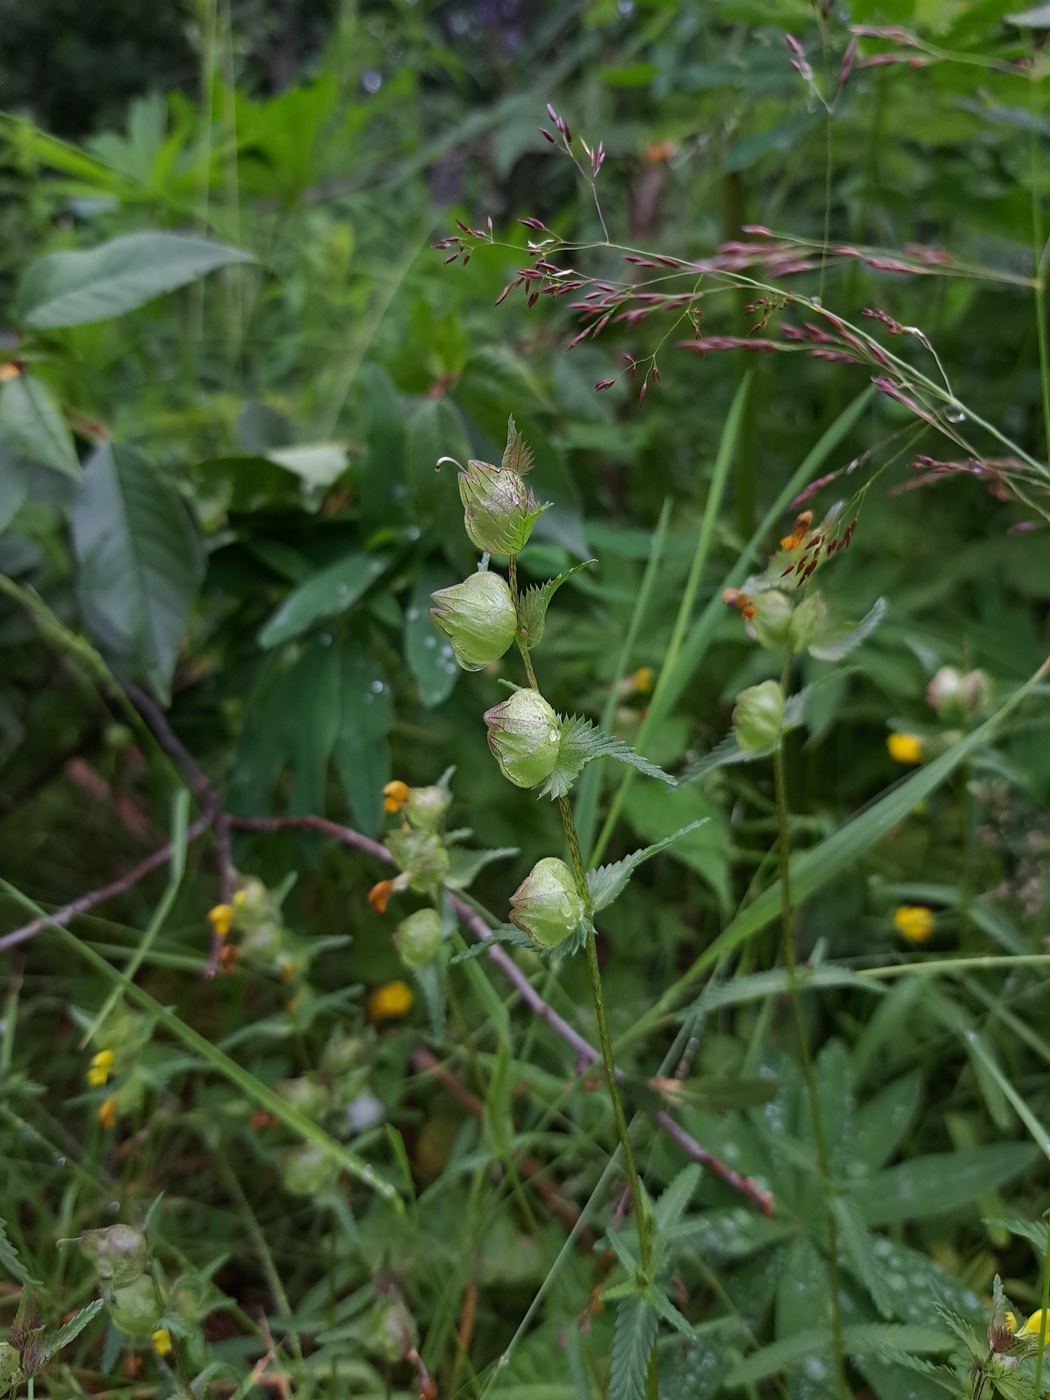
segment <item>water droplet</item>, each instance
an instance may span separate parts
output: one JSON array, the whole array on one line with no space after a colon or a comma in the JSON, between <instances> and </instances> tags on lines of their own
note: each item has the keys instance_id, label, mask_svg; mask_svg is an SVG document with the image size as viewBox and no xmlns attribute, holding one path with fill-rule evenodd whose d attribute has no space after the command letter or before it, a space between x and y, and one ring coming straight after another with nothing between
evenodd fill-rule
<instances>
[{"instance_id":1,"label":"water droplet","mask_svg":"<svg viewBox=\"0 0 1050 1400\"><path fill-rule=\"evenodd\" d=\"M366 705L371 705L374 701L374 695L370 692L365 692L363 699L363 703Z\"/></svg>"},{"instance_id":2,"label":"water droplet","mask_svg":"<svg viewBox=\"0 0 1050 1400\"><path fill-rule=\"evenodd\" d=\"M61 1167L65 1166L66 1162L66 1158L61 1155L56 1155L54 1159L55 1166Z\"/></svg>"},{"instance_id":3,"label":"water droplet","mask_svg":"<svg viewBox=\"0 0 1050 1400\"><path fill-rule=\"evenodd\" d=\"M344 583L340 583L337 587L336 591L338 596L345 596L348 592L348 586Z\"/></svg>"},{"instance_id":4,"label":"water droplet","mask_svg":"<svg viewBox=\"0 0 1050 1400\"><path fill-rule=\"evenodd\" d=\"M548 733L548 738L549 742L554 743L558 741L559 737L559 731L555 729L551 729Z\"/></svg>"},{"instance_id":5,"label":"water droplet","mask_svg":"<svg viewBox=\"0 0 1050 1400\"><path fill-rule=\"evenodd\" d=\"M406 535L408 539L414 541L419 539L421 532L419 528L420 527L412 526L406 530Z\"/></svg>"},{"instance_id":6,"label":"water droplet","mask_svg":"<svg viewBox=\"0 0 1050 1400\"><path fill-rule=\"evenodd\" d=\"M384 683L380 679L376 679L371 682L371 691L376 694L381 694L385 689Z\"/></svg>"},{"instance_id":7,"label":"water droplet","mask_svg":"<svg viewBox=\"0 0 1050 1400\"><path fill-rule=\"evenodd\" d=\"M332 644L332 634L322 633L319 639L320 645L327 647Z\"/></svg>"},{"instance_id":8,"label":"water droplet","mask_svg":"<svg viewBox=\"0 0 1050 1400\"><path fill-rule=\"evenodd\" d=\"M963 411L955 409L949 409L946 414L947 420L952 423L960 423L966 421L966 415Z\"/></svg>"},{"instance_id":9,"label":"water droplet","mask_svg":"<svg viewBox=\"0 0 1050 1400\"><path fill-rule=\"evenodd\" d=\"M419 610L414 607L409 607L406 612L406 621L411 622L417 621L420 615Z\"/></svg>"},{"instance_id":10,"label":"water droplet","mask_svg":"<svg viewBox=\"0 0 1050 1400\"><path fill-rule=\"evenodd\" d=\"M378 91L382 84L383 80L382 74L378 70L372 69L368 69L363 72L361 80L362 85L368 93L373 94Z\"/></svg>"},{"instance_id":11,"label":"water droplet","mask_svg":"<svg viewBox=\"0 0 1050 1400\"><path fill-rule=\"evenodd\" d=\"M111 1214L117 1214L120 1208L119 1201L114 1200L110 1202L108 1208Z\"/></svg>"},{"instance_id":12,"label":"water droplet","mask_svg":"<svg viewBox=\"0 0 1050 1400\"><path fill-rule=\"evenodd\" d=\"M437 646L437 640L435 637L427 635L423 641L424 648L431 649Z\"/></svg>"}]
</instances>

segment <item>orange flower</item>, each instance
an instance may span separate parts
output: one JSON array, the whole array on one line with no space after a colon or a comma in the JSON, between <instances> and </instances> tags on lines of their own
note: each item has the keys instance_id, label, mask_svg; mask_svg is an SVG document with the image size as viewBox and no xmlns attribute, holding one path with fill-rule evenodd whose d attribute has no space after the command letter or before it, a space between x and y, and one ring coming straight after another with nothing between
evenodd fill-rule
<instances>
[{"instance_id":1,"label":"orange flower","mask_svg":"<svg viewBox=\"0 0 1050 1400\"><path fill-rule=\"evenodd\" d=\"M410 789L403 781L395 780L386 784L383 789L384 801L384 810L388 813L394 813L400 811L408 801Z\"/></svg>"},{"instance_id":2,"label":"orange flower","mask_svg":"<svg viewBox=\"0 0 1050 1400\"><path fill-rule=\"evenodd\" d=\"M366 1003L366 1015L371 1022L403 1017L411 1008L414 998L411 988L403 981L398 980L383 985L375 989L369 996Z\"/></svg>"},{"instance_id":3,"label":"orange flower","mask_svg":"<svg viewBox=\"0 0 1050 1400\"><path fill-rule=\"evenodd\" d=\"M381 880L370 889L368 896L368 902L377 913L385 913L390 896L395 890L395 880Z\"/></svg>"},{"instance_id":4,"label":"orange flower","mask_svg":"<svg viewBox=\"0 0 1050 1400\"><path fill-rule=\"evenodd\" d=\"M804 511L797 516L792 533L780 539L780 549L786 552L790 552L800 547L804 543L813 519L813 513L809 511Z\"/></svg>"},{"instance_id":5,"label":"orange flower","mask_svg":"<svg viewBox=\"0 0 1050 1400\"><path fill-rule=\"evenodd\" d=\"M13 362L0 363L0 384L18 377L21 373L19 366Z\"/></svg>"},{"instance_id":6,"label":"orange flower","mask_svg":"<svg viewBox=\"0 0 1050 1400\"><path fill-rule=\"evenodd\" d=\"M115 1125L117 1114L117 1105L115 1096L109 1096L99 1107L97 1113L97 1120L102 1128L109 1129Z\"/></svg>"}]
</instances>

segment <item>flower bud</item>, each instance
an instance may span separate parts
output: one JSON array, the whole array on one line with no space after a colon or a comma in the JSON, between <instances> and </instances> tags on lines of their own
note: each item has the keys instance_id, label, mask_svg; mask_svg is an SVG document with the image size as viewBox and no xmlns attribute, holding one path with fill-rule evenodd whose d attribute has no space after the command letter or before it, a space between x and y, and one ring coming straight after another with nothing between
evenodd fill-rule
<instances>
[{"instance_id":1,"label":"flower bud","mask_svg":"<svg viewBox=\"0 0 1050 1400\"><path fill-rule=\"evenodd\" d=\"M430 831L435 831L439 829L452 800L450 792L438 785L433 785L417 788L410 788L404 805L404 811L407 818L413 826Z\"/></svg>"},{"instance_id":2,"label":"flower bud","mask_svg":"<svg viewBox=\"0 0 1050 1400\"><path fill-rule=\"evenodd\" d=\"M942 720L958 720L966 718L982 706L988 697L988 677L982 670L974 670L962 675L955 667L946 666L939 669L929 683L926 694L927 701Z\"/></svg>"},{"instance_id":3,"label":"flower bud","mask_svg":"<svg viewBox=\"0 0 1050 1400\"><path fill-rule=\"evenodd\" d=\"M464 508L466 532L473 543L481 550L493 555L506 555L519 553L529 539L534 521L542 511L517 471L497 467L478 460L470 460L465 468L460 469L458 477L459 494Z\"/></svg>"},{"instance_id":4,"label":"flower bud","mask_svg":"<svg viewBox=\"0 0 1050 1400\"><path fill-rule=\"evenodd\" d=\"M732 716L733 723L740 748L748 752L757 752L776 744L781 734L784 712L784 698L779 682L770 680L744 690L738 697Z\"/></svg>"},{"instance_id":5,"label":"flower bud","mask_svg":"<svg viewBox=\"0 0 1050 1400\"><path fill-rule=\"evenodd\" d=\"M540 860L510 899L510 921L524 932L540 948L552 948L561 943L577 929L586 912L585 904L577 889L572 873L562 860L551 857Z\"/></svg>"},{"instance_id":6,"label":"flower bud","mask_svg":"<svg viewBox=\"0 0 1050 1400\"><path fill-rule=\"evenodd\" d=\"M234 923L240 930L248 930L273 917L273 908L269 892L263 882L254 877L248 877L243 880L240 888L234 893L232 902Z\"/></svg>"},{"instance_id":7,"label":"flower bud","mask_svg":"<svg viewBox=\"0 0 1050 1400\"><path fill-rule=\"evenodd\" d=\"M790 618L787 636L792 652L801 652L824 639L828 632L829 618L828 609L819 592L813 592L798 605Z\"/></svg>"},{"instance_id":8,"label":"flower bud","mask_svg":"<svg viewBox=\"0 0 1050 1400\"><path fill-rule=\"evenodd\" d=\"M394 942L403 963L409 969L419 968L430 962L437 956L442 943L441 922L438 912L432 908L424 908L409 916L401 922L393 936Z\"/></svg>"},{"instance_id":9,"label":"flower bud","mask_svg":"<svg viewBox=\"0 0 1050 1400\"><path fill-rule=\"evenodd\" d=\"M535 690L522 689L513 693L507 700L485 712L483 717L488 728L488 743L505 777L519 787L530 788L542 783L553 771L557 762L561 733L557 715L547 701Z\"/></svg>"},{"instance_id":10,"label":"flower bud","mask_svg":"<svg viewBox=\"0 0 1050 1400\"><path fill-rule=\"evenodd\" d=\"M144 1234L131 1226L119 1223L104 1228L84 1231L79 1238L80 1248L94 1268L100 1280L116 1288L123 1288L141 1277L146 1270L149 1256L148 1246Z\"/></svg>"},{"instance_id":11,"label":"flower bud","mask_svg":"<svg viewBox=\"0 0 1050 1400\"><path fill-rule=\"evenodd\" d=\"M122 1331L136 1338L151 1337L162 1309L152 1278L143 1275L125 1287L119 1287L114 1290L108 1302L108 1310L113 1323Z\"/></svg>"},{"instance_id":12,"label":"flower bud","mask_svg":"<svg viewBox=\"0 0 1050 1400\"><path fill-rule=\"evenodd\" d=\"M787 640L793 611L792 603L784 593L773 588L754 595L752 600L753 616L747 628L763 648L772 649L780 646Z\"/></svg>"},{"instance_id":13,"label":"flower bud","mask_svg":"<svg viewBox=\"0 0 1050 1400\"><path fill-rule=\"evenodd\" d=\"M459 665L468 670L479 670L502 656L514 640L517 624L515 605L508 584L498 573L486 571L475 573L462 583L436 592L430 596L436 606L429 611L434 624L449 639Z\"/></svg>"},{"instance_id":14,"label":"flower bud","mask_svg":"<svg viewBox=\"0 0 1050 1400\"><path fill-rule=\"evenodd\" d=\"M281 1081L276 1086L276 1090L282 1099L314 1121L319 1122L325 1118L331 1105L331 1097L328 1089L322 1084L307 1076Z\"/></svg>"},{"instance_id":15,"label":"flower bud","mask_svg":"<svg viewBox=\"0 0 1050 1400\"><path fill-rule=\"evenodd\" d=\"M322 1148L310 1142L304 1142L290 1151L285 1157L281 1166L281 1174L284 1187L291 1194L298 1196L310 1196L326 1190L334 1185L339 1173L338 1163Z\"/></svg>"}]
</instances>

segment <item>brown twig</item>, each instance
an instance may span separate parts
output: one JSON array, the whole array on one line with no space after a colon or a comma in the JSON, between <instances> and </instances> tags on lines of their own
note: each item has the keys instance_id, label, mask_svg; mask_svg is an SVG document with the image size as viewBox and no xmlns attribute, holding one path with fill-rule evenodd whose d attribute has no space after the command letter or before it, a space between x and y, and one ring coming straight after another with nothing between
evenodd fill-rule
<instances>
[{"instance_id":1,"label":"brown twig","mask_svg":"<svg viewBox=\"0 0 1050 1400\"><path fill-rule=\"evenodd\" d=\"M168 842L118 879L98 889L90 891L50 914L32 921L0 938L0 952L26 941L47 928L56 925L65 927L78 915L86 912L98 904L125 892L152 871L165 864L173 854L173 844ZM207 815L200 818L186 830L186 843L194 840L212 825L212 817Z\"/></svg>"}]
</instances>

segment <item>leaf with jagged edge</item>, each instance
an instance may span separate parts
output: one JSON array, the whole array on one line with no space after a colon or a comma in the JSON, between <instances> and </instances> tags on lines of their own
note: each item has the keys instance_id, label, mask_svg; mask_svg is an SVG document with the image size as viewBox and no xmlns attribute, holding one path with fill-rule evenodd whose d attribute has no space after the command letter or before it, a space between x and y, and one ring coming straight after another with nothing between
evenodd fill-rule
<instances>
[{"instance_id":1,"label":"leaf with jagged edge","mask_svg":"<svg viewBox=\"0 0 1050 1400\"><path fill-rule=\"evenodd\" d=\"M529 649L535 647L543 636L546 611L554 594L561 585L578 572L597 560L592 559L578 564L543 584L530 587L520 596L518 608L519 630L522 645Z\"/></svg>"},{"instance_id":2,"label":"leaf with jagged edge","mask_svg":"<svg viewBox=\"0 0 1050 1400\"><path fill-rule=\"evenodd\" d=\"M8 1238L6 1232L6 1222L0 1217L0 1267L24 1285L29 1286L33 1281L23 1265L15 1247Z\"/></svg>"},{"instance_id":3,"label":"leaf with jagged edge","mask_svg":"<svg viewBox=\"0 0 1050 1400\"><path fill-rule=\"evenodd\" d=\"M625 887L634 871L639 865L690 832L706 823L710 819L705 817L688 824L667 837L620 860L587 872L587 883L592 909L596 912L606 907L614 901Z\"/></svg>"},{"instance_id":4,"label":"leaf with jagged edge","mask_svg":"<svg viewBox=\"0 0 1050 1400\"><path fill-rule=\"evenodd\" d=\"M658 1314L646 1298L636 1295L619 1299L615 1320L608 1394L610 1400L638 1400L647 1393L646 1387L651 1351L656 1338L659 1323Z\"/></svg>"},{"instance_id":5,"label":"leaf with jagged edge","mask_svg":"<svg viewBox=\"0 0 1050 1400\"><path fill-rule=\"evenodd\" d=\"M502 924L491 930L488 938L479 941L465 950L454 955L450 961L450 967L473 959L484 953L493 943L506 943L513 946L529 948L538 953L545 951L533 944L521 930L511 924Z\"/></svg>"},{"instance_id":6,"label":"leaf with jagged edge","mask_svg":"<svg viewBox=\"0 0 1050 1400\"><path fill-rule=\"evenodd\" d=\"M95 1300L76 1313L56 1332L45 1336L38 1340L34 1360L36 1369L41 1368L61 1350L76 1338L104 1306L104 1300L100 1298Z\"/></svg>"},{"instance_id":7,"label":"leaf with jagged edge","mask_svg":"<svg viewBox=\"0 0 1050 1400\"><path fill-rule=\"evenodd\" d=\"M502 468L512 470L522 476L532 469L534 464L532 450L517 430L513 416L508 419L508 438L501 464Z\"/></svg>"},{"instance_id":8,"label":"leaf with jagged edge","mask_svg":"<svg viewBox=\"0 0 1050 1400\"><path fill-rule=\"evenodd\" d=\"M753 762L771 756L776 750L777 744L767 745L757 750L743 750L738 744L735 731L731 731L728 735L682 774L677 781L677 786L682 786L695 781L718 768L734 764ZM802 726L806 702L814 687L808 686L788 697L785 704L781 733Z\"/></svg>"},{"instance_id":9,"label":"leaf with jagged edge","mask_svg":"<svg viewBox=\"0 0 1050 1400\"><path fill-rule=\"evenodd\" d=\"M868 637L880 623L885 615L888 606L885 597L880 597L858 625L846 633L812 645L808 649L811 655L817 659L830 662L842 660Z\"/></svg>"},{"instance_id":10,"label":"leaf with jagged edge","mask_svg":"<svg viewBox=\"0 0 1050 1400\"><path fill-rule=\"evenodd\" d=\"M638 754L625 743L603 733L587 719L576 716L566 718L559 716L561 735L556 766L538 795L555 799L565 796L586 764L596 758L611 757L628 764L645 774L673 786L675 781L670 775Z\"/></svg>"}]
</instances>

